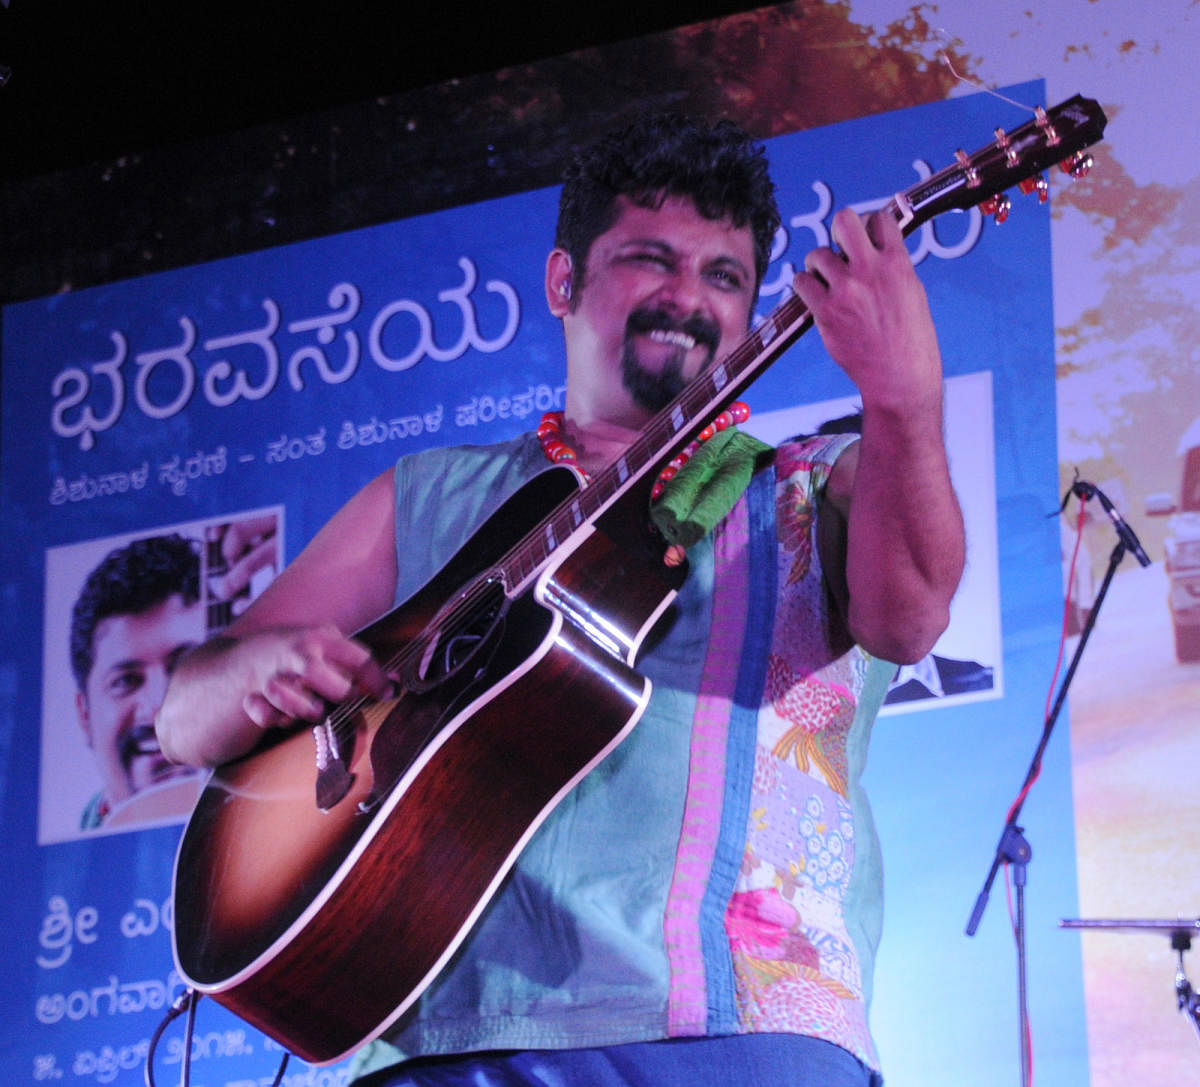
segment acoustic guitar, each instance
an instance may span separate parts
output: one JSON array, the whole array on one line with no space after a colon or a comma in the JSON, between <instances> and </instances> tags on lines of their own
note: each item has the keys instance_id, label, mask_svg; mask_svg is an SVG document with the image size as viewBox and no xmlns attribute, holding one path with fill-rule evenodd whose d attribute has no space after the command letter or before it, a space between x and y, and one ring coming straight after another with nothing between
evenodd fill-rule
<instances>
[{"instance_id":1,"label":"acoustic guitar","mask_svg":"<svg viewBox=\"0 0 1200 1087\"><path fill-rule=\"evenodd\" d=\"M686 570L662 563L664 544L649 524L650 489L659 471L706 422L726 407L812 324L811 314L790 295L722 361L697 378L649 423L632 448L583 487L575 470L559 467L540 474L507 501L425 587L357 635L403 680L398 696L382 703L358 699L334 706L318 728L289 733L212 774L183 833L174 871L174 953L181 977L310 1063L332 1063L379 1034L407 1011L459 947L529 839L562 797L622 741L644 711L651 689L633 666L642 638L674 597ZM889 209L906 233L942 212L980 206L1002 219L1010 186L1047 195L1042 171L1056 164L1077 175L1092 165L1086 148L1101 139L1106 120L1096 102L1076 96L995 140L890 200Z\"/></svg>"}]
</instances>

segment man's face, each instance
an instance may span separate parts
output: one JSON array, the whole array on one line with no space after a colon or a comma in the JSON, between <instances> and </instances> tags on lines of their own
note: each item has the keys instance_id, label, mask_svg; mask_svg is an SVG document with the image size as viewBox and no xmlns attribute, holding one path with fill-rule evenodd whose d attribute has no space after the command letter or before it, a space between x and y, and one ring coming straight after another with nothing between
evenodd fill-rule
<instances>
[{"instance_id":1,"label":"man's face","mask_svg":"<svg viewBox=\"0 0 1200 1087\"><path fill-rule=\"evenodd\" d=\"M111 616L100 621L93 632L93 665L84 691L76 694L77 711L101 773L109 802L116 804L151 784L182 771L162 756L154 734L154 717L163 700L169 676L184 652L204 639L204 611L199 603L186 604L178 593L139 614Z\"/></svg>"},{"instance_id":2,"label":"man's face","mask_svg":"<svg viewBox=\"0 0 1200 1087\"><path fill-rule=\"evenodd\" d=\"M641 422L670 401L689 381L728 352L746 332L755 295L754 245L750 229L703 217L688 198L668 197L658 210L641 207L621 197L616 223L592 243L582 286L569 304L561 306L567 347L569 385L586 396L589 411L626 424Z\"/></svg>"}]
</instances>

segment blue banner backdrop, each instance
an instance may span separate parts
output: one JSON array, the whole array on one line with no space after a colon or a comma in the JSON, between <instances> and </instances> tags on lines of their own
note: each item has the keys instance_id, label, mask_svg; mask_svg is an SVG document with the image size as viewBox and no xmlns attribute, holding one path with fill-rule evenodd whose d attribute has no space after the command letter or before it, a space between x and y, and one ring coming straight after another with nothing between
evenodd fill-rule
<instances>
[{"instance_id":1,"label":"blue banner backdrop","mask_svg":"<svg viewBox=\"0 0 1200 1087\"><path fill-rule=\"evenodd\" d=\"M293 556L352 492L403 454L437 443L490 442L531 427L563 398L559 331L543 305L542 267L551 245L558 190L549 189L7 308L3 314L3 660L0 684L4 860L0 923L10 936L0 991L0 1065L5 1083L138 1084L149 1038L179 986L169 951L171 864L183 811L80 830L81 805L103 782L96 765L105 756L80 728L67 652L69 615L83 579L106 552L135 538L181 533L197 542L206 594L221 595L213 542L231 525L269 513L270 571ZM922 699L880 722L869 775L888 864L888 915L873 1017L890 1083L1002 1083L1016 1078L1016 980L1000 885L975 941L961 935L1039 728L1060 625L1062 585L1056 487L1055 395L1048 208L1026 200L1001 229L970 212L923 227L909 242L935 312L951 387L951 449L972 528L971 582L941 652L993 668L992 686L971 696ZM775 139L768 144L785 219L759 309L773 306L809 247L825 243L832 210L847 203L866 209L1028 115L989 95L976 95ZM1069 768L1058 744L1027 810L1038 858L1031 879L1031 962L1042 1074L1060 1085L1088 1081L1078 944L1053 935L1053 921L1076 908ZM812 335L750 390L756 415L767 432L853 405L853 390ZM194 1080L229 1087L269 1082L279 1050L210 1002L200 1005ZM346 1069L295 1067L284 1081L294 1086L344 1083ZM183 1040L172 1032L161 1050L160 1079L177 1078ZM1043 101L1037 82L1006 92L1030 105Z\"/></svg>"}]
</instances>

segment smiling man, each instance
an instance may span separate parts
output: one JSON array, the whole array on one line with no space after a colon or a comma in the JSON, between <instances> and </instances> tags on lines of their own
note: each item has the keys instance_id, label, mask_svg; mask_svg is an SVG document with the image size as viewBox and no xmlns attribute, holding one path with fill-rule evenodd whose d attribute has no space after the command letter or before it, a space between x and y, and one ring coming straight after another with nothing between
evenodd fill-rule
<instances>
[{"instance_id":1,"label":"smiling man","mask_svg":"<svg viewBox=\"0 0 1200 1087\"><path fill-rule=\"evenodd\" d=\"M70 640L72 666L77 685L75 701L78 718L101 776L102 787L82 814L81 829L94 829L110 821L118 811L129 818L133 799L154 787L187 776L186 769L170 762L160 751L153 720L165 694L169 676L184 653L204 640L204 613L200 601L200 561L194 545L179 535L144 538L111 552L89 576L73 608ZM146 821L166 815L185 815L195 797L194 790L175 804L164 797L166 809L145 803Z\"/></svg>"},{"instance_id":2,"label":"smiling man","mask_svg":"<svg viewBox=\"0 0 1200 1087\"><path fill-rule=\"evenodd\" d=\"M832 226L840 251L814 250L795 282L833 359L856 383L863 402L863 432L784 443L715 530L688 550L689 575L637 663L654 690L633 732L540 825L466 941L413 1007L362 1051L358 1067L371 1085L530 1084L866 1087L878 1073L866 1014L881 911L881 870L869 812L859 782L872 723L897 663L922 658L944 627L963 561L962 526L942 447L940 358L927 304L895 221L838 213ZM186 656L177 670L158 720L163 749L178 760L214 766L252 750L268 732L316 721L354 691L386 699L394 681L351 634L418 591L504 498L567 452L586 475L613 464L685 384L727 354L745 335L780 220L763 150L737 127L655 115L586 148L566 171L554 248L545 263L545 301L564 328L566 403L533 433L494 446L432 449L405 458L357 494L226 634Z\"/></svg>"},{"instance_id":3,"label":"smiling man","mask_svg":"<svg viewBox=\"0 0 1200 1087\"><path fill-rule=\"evenodd\" d=\"M617 218L584 255L574 258L564 245L555 248L547 262L548 305L562 319L568 364L566 416L574 427L585 428L604 417L620 422L625 430L636 431L681 391L686 383L715 361L721 344L732 346L745 334L757 290L756 259L751 232L703 217L689 197L669 196L646 208L623 196L616 201ZM614 381L613 365L620 361L620 382Z\"/></svg>"}]
</instances>

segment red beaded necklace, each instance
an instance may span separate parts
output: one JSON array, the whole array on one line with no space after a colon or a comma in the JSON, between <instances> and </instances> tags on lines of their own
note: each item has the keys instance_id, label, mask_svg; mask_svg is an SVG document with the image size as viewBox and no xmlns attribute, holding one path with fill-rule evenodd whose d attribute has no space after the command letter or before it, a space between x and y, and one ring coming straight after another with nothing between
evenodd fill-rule
<instances>
[{"instance_id":1,"label":"red beaded necklace","mask_svg":"<svg viewBox=\"0 0 1200 1087\"><path fill-rule=\"evenodd\" d=\"M656 499L662 492L666 485L690 459L703 442L732 425L743 423L750 417L750 408L744 402L736 401L696 435L695 439L690 443L662 469L651 491L651 498ZM536 433L547 459L554 463L568 462L577 464L578 459L575 451L565 441L563 435L563 414L560 410L544 413Z\"/></svg>"}]
</instances>

